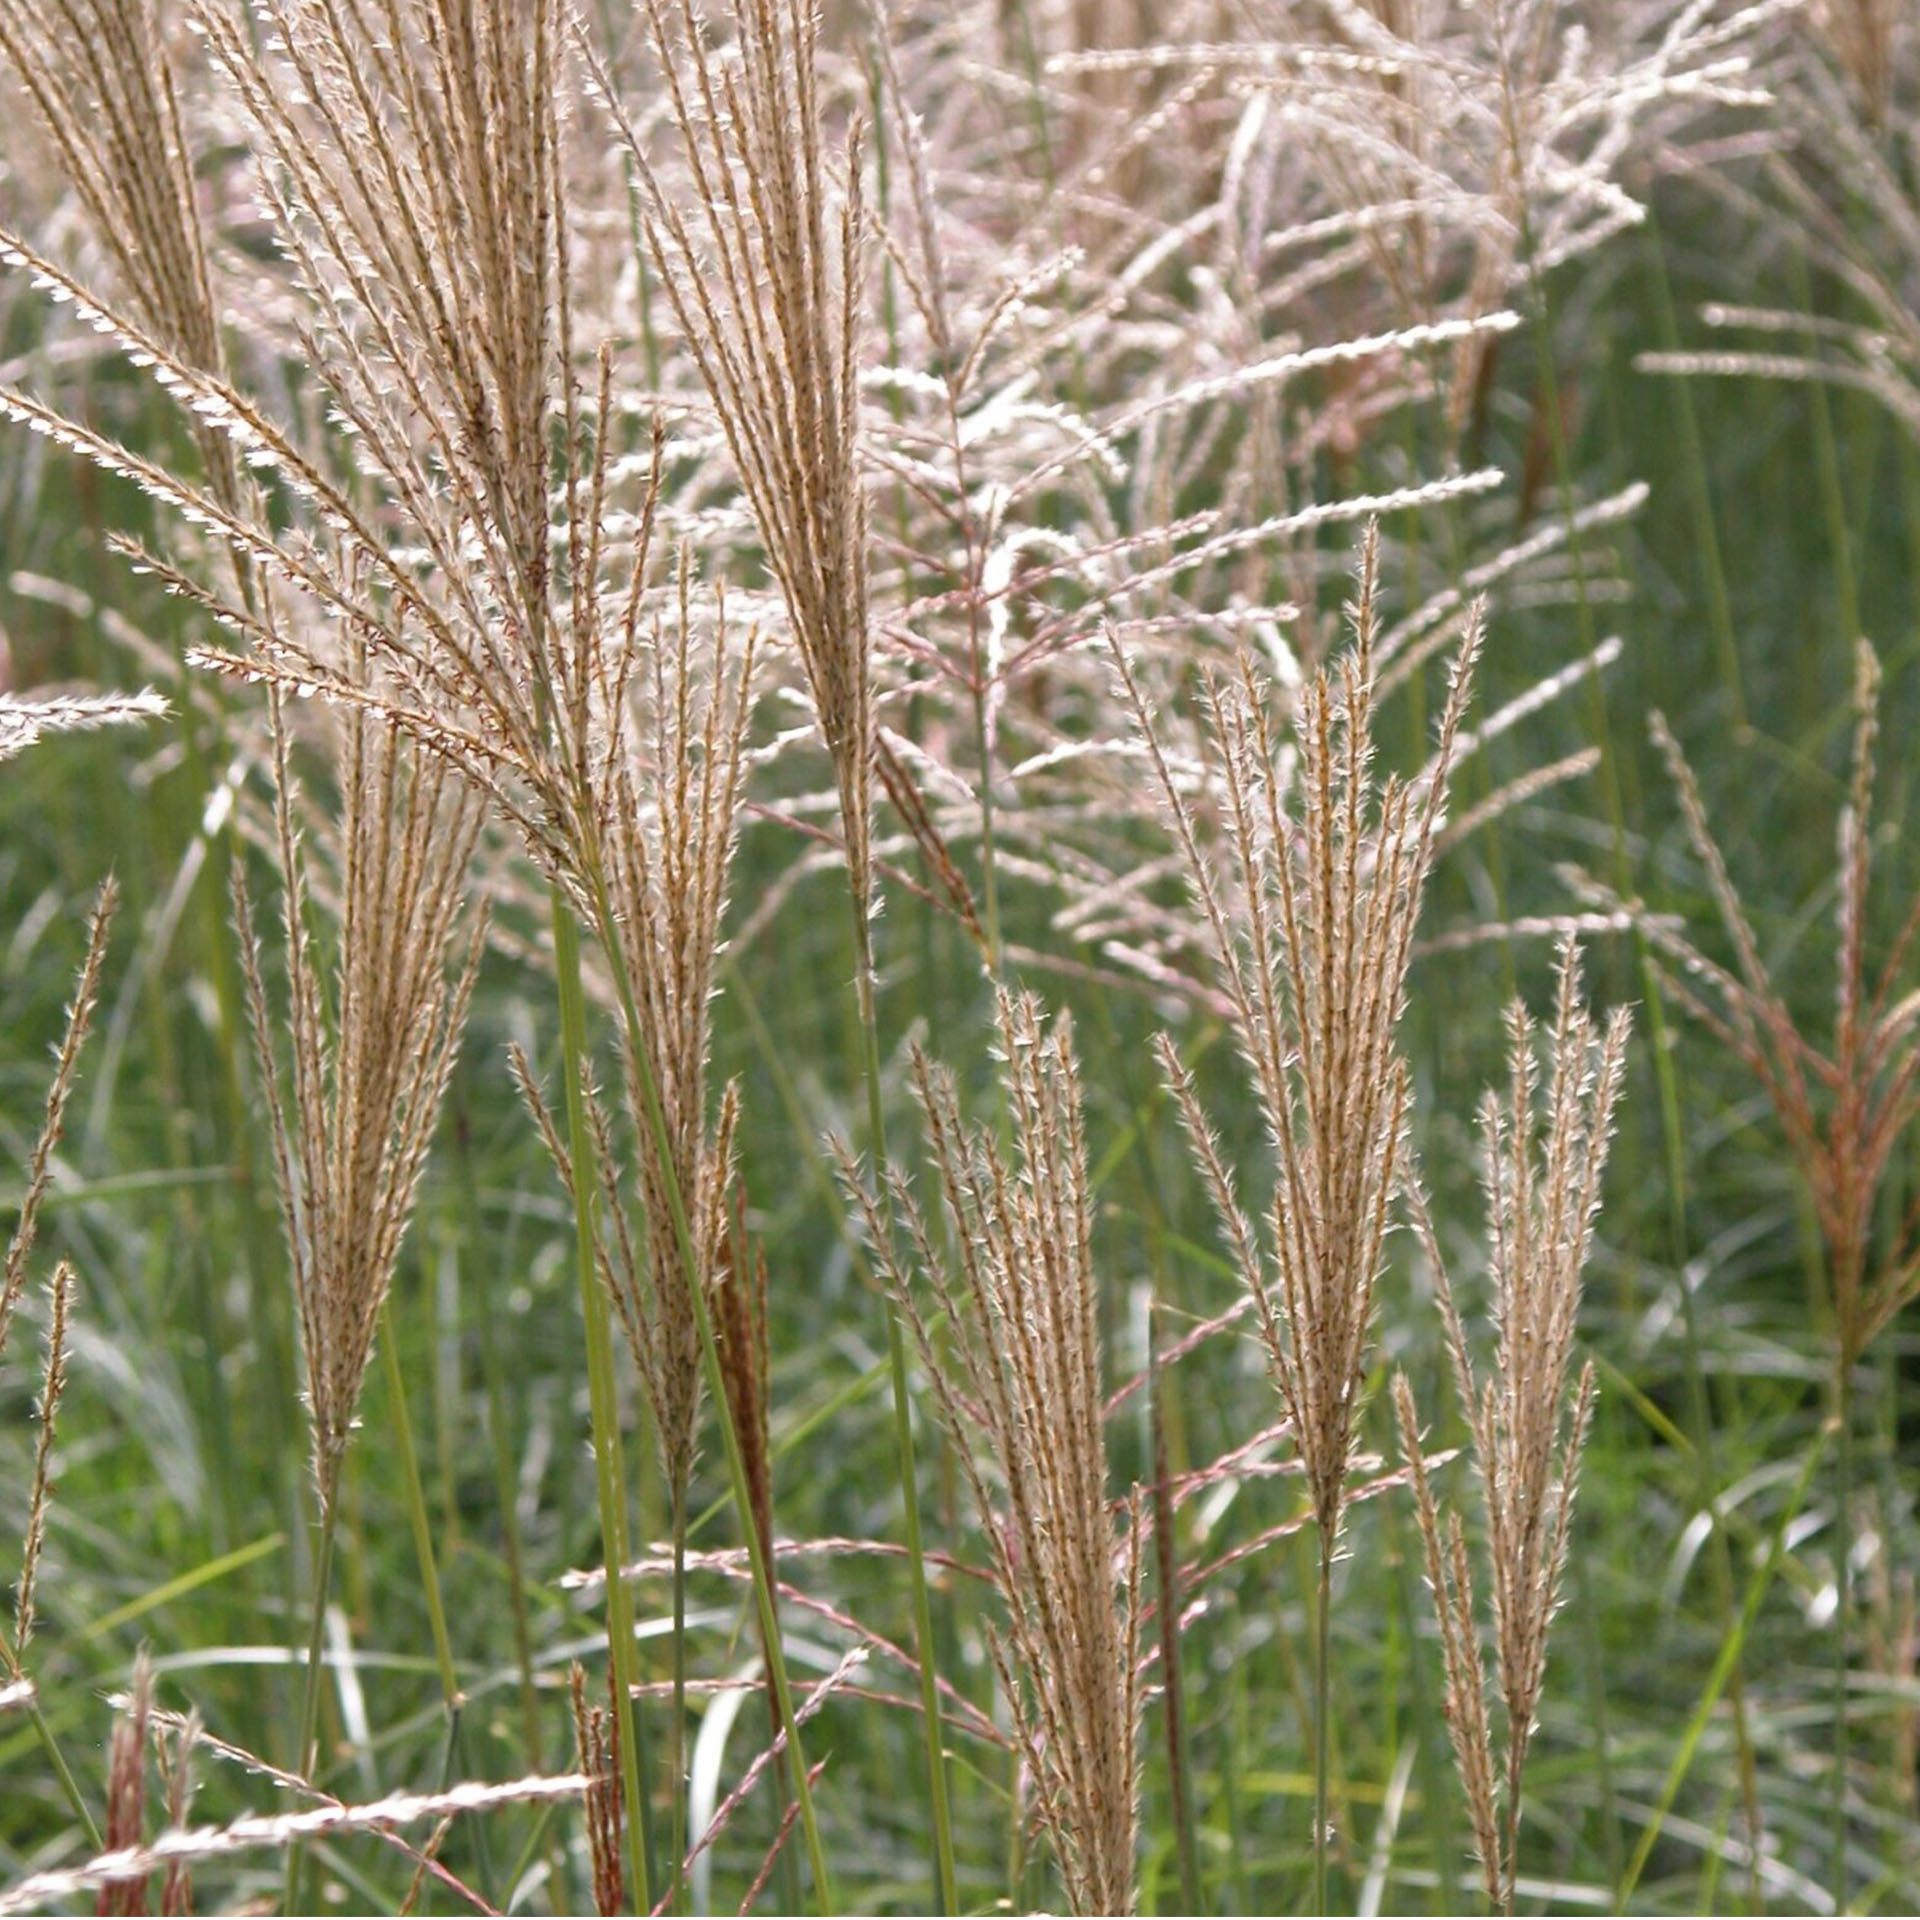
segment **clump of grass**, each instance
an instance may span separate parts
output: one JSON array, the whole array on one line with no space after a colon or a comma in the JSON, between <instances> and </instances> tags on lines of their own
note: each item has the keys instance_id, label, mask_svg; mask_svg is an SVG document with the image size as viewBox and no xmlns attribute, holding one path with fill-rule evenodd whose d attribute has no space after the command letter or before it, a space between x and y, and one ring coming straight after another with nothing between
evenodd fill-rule
<instances>
[{"instance_id":1,"label":"clump of grass","mask_svg":"<svg viewBox=\"0 0 1920 1920\"><path fill-rule=\"evenodd\" d=\"M731 9L736 41L725 58L714 54L691 1L646 0L644 9L689 190L683 198L666 183L602 67L595 79L639 178L648 241L688 349L718 417L776 582L834 776L851 918L870 1150L877 1164L886 1152L872 924L877 902L872 844L875 755L868 511L860 422L866 223L860 126L851 126L839 167L829 158L821 97L818 14L789 0L739 0ZM887 1346L927 1750L936 1900L952 1912L957 1893L903 1336L890 1308Z\"/></svg>"},{"instance_id":2,"label":"clump of grass","mask_svg":"<svg viewBox=\"0 0 1920 1920\"><path fill-rule=\"evenodd\" d=\"M1110 1503L1098 1326L1100 1314L1079 1073L1066 1014L1046 1028L1037 999L1003 992L998 998L1003 1087L1019 1164L1007 1167L991 1134L965 1124L952 1078L916 1048L913 1069L960 1279L956 1286L904 1175L888 1168L891 1199L953 1339L939 1342L916 1300L913 1279L895 1259L886 1211L844 1162L880 1265L909 1323L979 1511L1008 1620L1007 1637L991 1643L1035 1790L1035 1811L1050 1840L1075 1913L1126 1913L1134 1910L1141 1537L1137 1502L1125 1535L1117 1537Z\"/></svg>"},{"instance_id":3,"label":"clump of grass","mask_svg":"<svg viewBox=\"0 0 1920 1920\"><path fill-rule=\"evenodd\" d=\"M1372 649L1376 630L1377 536L1369 530L1361 551L1351 653L1302 687L1293 725L1299 821L1290 820L1269 689L1244 655L1233 680L1208 679L1209 751L1225 804L1233 892L1219 877L1123 657L1120 668L1169 811L1277 1162L1267 1250L1244 1213L1191 1079L1164 1038L1160 1057L1241 1281L1254 1301L1260 1334L1293 1432L1319 1537L1316 1649L1315 1911L1325 1911L1328 1808L1328 1653L1332 1581L1371 1348L1375 1294L1403 1160L1410 1094L1406 1067L1394 1044L1421 901L1482 629L1477 610L1457 652L1432 762L1416 779L1374 782Z\"/></svg>"},{"instance_id":4,"label":"clump of grass","mask_svg":"<svg viewBox=\"0 0 1920 1920\"><path fill-rule=\"evenodd\" d=\"M1480 1114L1493 1316L1499 1340L1491 1375L1479 1377L1425 1200L1412 1188L1416 1221L1436 1282L1485 1513L1487 1566L1493 1616L1494 1686L1505 1711L1504 1764L1496 1764L1470 1559L1460 1513L1437 1504L1422 1455L1413 1393L1402 1373L1393 1386L1403 1452L1410 1468L1443 1654L1448 1722L1488 1897L1497 1912L1513 1912L1524 1775L1545 1676L1549 1627L1559 1604L1578 1474L1594 1397L1594 1366L1586 1362L1568 1395L1583 1275L1591 1244L1625 1053L1628 1017L1619 1010L1598 1035L1581 1003L1578 954L1570 941L1561 955L1543 1115L1540 1110L1541 1062L1534 1026L1518 1003L1508 1013L1510 1083L1505 1103L1489 1092Z\"/></svg>"}]
</instances>

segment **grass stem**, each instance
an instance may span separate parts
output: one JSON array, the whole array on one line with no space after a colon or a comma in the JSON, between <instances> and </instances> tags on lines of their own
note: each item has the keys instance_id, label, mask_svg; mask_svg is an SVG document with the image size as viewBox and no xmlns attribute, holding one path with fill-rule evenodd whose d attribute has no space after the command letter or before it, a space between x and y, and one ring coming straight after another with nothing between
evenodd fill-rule
<instances>
[{"instance_id":1,"label":"grass stem","mask_svg":"<svg viewBox=\"0 0 1920 1920\"><path fill-rule=\"evenodd\" d=\"M885 1303L894 1423L914 1621L915 1653L919 1673L933 1829L937 1911L951 1916L959 1910L936 1672L930 1598L925 1569L905 1341L897 1307L889 1296ZM863 1060L872 1169L876 1193L884 1194L885 1129L871 936L859 895L851 893L857 961L856 988L864 1046Z\"/></svg>"},{"instance_id":2,"label":"grass stem","mask_svg":"<svg viewBox=\"0 0 1920 1920\"><path fill-rule=\"evenodd\" d=\"M717 1410L733 1500L747 1546L754 1593L774 1691L792 1765L795 1797L812 1873L816 1908L823 1914L835 1911L831 1879L818 1829L809 1777L781 1643L770 1556L755 1523L743 1451L733 1421L725 1415L728 1399L710 1304L700 1275L685 1198L671 1172L674 1164L664 1107L651 1060L638 1039L643 1030L626 970L616 964L612 970L628 1031L636 1037L633 1056L645 1122L652 1135L661 1166L669 1171L666 1186L671 1220L698 1333L708 1392ZM619 953L611 900L603 876L590 876L600 934L609 954ZM608 1309L596 1280L594 1288L604 1328ZM577 1162L576 1186L582 1186L586 1159ZM573 948L576 984L578 979L578 942ZM580 1143L590 1155L591 1140Z\"/></svg>"},{"instance_id":3,"label":"grass stem","mask_svg":"<svg viewBox=\"0 0 1920 1920\"><path fill-rule=\"evenodd\" d=\"M670 1810L670 1863L669 1912L680 1912L685 1903L684 1866L687 1848L686 1688L687 1684L686 1619L687 1489L683 1478L671 1489L672 1569L672 1694L669 1742L671 1777ZM724 1404L719 1412L726 1417Z\"/></svg>"},{"instance_id":4,"label":"grass stem","mask_svg":"<svg viewBox=\"0 0 1920 1920\"><path fill-rule=\"evenodd\" d=\"M1831 1634L1833 1670L1832 1895L1836 1914L1848 1912L1848 1841L1847 1784L1850 1738L1849 1713L1849 1634L1851 1607L1852 1504L1854 1471L1853 1406L1849 1363L1843 1356L1836 1373L1837 1481L1835 1524L1836 1610Z\"/></svg>"},{"instance_id":5,"label":"grass stem","mask_svg":"<svg viewBox=\"0 0 1920 1920\"><path fill-rule=\"evenodd\" d=\"M1314 1769L1313 1912L1319 1916L1328 1913L1328 1866L1330 1810L1330 1610L1333 1543L1324 1540L1319 1548L1315 1630L1314 1707Z\"/></svg>"},{"instance_id":6,"label":"grass stem","mask_svg":"<svg viewBox=\"0 0 1920 1920\"><path fill-rule=\"evenodd\" d=\"M437 1673L450 1721L457 1715L462 1697L452 1651L430 1522L407 1403L391 1303L381 1306L378 1336L386 1374L395 1442L399 1448L404 1486L425 1601L427 1605Z\"/></svg>"},{"instance_id":7,"label":"grass stem","mask_svg":"<svg viewBox=\"0 0 1920 1920\"><path fill-rule=\"evenodd\" d=\"M607 1597L607 1625L631 1869L643 1912L653 1905L633 1708L634 1638L630 1596L625 1577L627 1539L616 1376L609 1308L598 1271L590 1169L594 1152L583 1083L587 1051L586 1009L578 934L569 907L556 887L550 903L561 1016L566 1109L572 1160L578 1279L586 1334L590 1404Z\"/></svg>"},{"instance_id":8,"label":"grass stem","mask_svg":"<svg viewBox=\"0 0 1920 1920\"><path fill-rule=\"evenodd\" d=\"M315 1776L326 1613L337 1524L337 1503L333 1497L323 1496L312 1579L309 1634L299 1736L294 1772L311 1783ZM304 1860L303 1850L297 1841L288 1848L285 1911L290 1915L303 1912L301 1885Z\"/></svg>"},{"instance_id":9,"label":"grass stem","mask_svg":"<svg viewBox=\"0 0 1920 1920\"><path fill-rule=\"evenodd\" d=\"M29 1718L68 1804L86 1833L90 1844L96 1852L103 1850L104 1844L99 1828L37 1698L29 1702Z\"/></svg>"}]
</instances>

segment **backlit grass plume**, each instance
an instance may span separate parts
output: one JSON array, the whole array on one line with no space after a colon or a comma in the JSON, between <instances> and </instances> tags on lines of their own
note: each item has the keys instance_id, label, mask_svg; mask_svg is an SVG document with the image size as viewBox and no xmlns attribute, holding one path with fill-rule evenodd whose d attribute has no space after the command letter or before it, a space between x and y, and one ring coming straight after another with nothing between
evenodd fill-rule
<instances>
[{"instance_id":1,"label":"backlit grass plume","mask_svg":"<svg viewBox=\"0 0 1920 1920\"><path fill-rule=\"evenodd\" d=\"M1109 1499L1099 1334L1100 1312L1079 1073L1066 1014L1046 1028L1036 999L1002 993L999 1002L1002 1079L1018 1164L1008 1166L989 1132L965 1124L951 1076L916 1050L913 1073L949 1225L957 1285L903 1175L889 1169L892 1202L953 1337L935 1337L909 1274L896 1262L884 1213L847 1166L877 1257L909 1321L978 1508L1008 1620L1007 1641L992 1643L1036 1795L1036 1813L1051 1842L1075 1913L1130 1913L1135 1901L1137 1666L1141 1565L1139 1525L1118 1531Z\"/></svg>"},{"instance_id":2,"label":"backlit grass plume","mask_svg":"<svg viewBox=\"0 0 1920 1920\"><path fill-rule=\"evenodd\" d=\"M1581 1004L1578 957L1570 942L1562 951L1542 1113L1540 1052L1532 1022L1518 1004L1507 1015L1511 1083L1505 1100L1489 1092L1480 1111L1492 1309L1499 1340L1491 1373L1480 1377L1426 1206L1414 1189L1414 1215L1434 1273L1484 1509L1487 1574L1492 1600L1495 1690L1505 1709L1504 1765L1496 1767L1469 1554L1459 1512L1441 1513L1428 1480L1413 1397L1403 1374L1393 1387L1403 1451L1409 1463L1443 1653L1448 1721L1489 1900L1501 1912L1513 1911L1523 1779L1545 1675L1549 1626L1559 1603L1577 1476L1595 1393L1591 1361L1572 1380L1572 1349L1625 1053L1628 1017L1618 1010L1599 1034Z\"/></svg>"},{"instance_id":3,"label":"backlit grass plume","mask_svg":"<svg viewBox=\"0 0 1920 1920\"><path fill-rule=\"evenodd\" d=\"M35 109L66 184L77 197L92 236L110 265L116 293L155 335L190 365L207 373L225 370L225 349L197 200L197 190L166 33L166 10L155 0L17 0L0 15L0 57L14 69ZM208 422L195 432L224 496L232 499L238 474L231 444Z\"/></svg>"},{"instance_id":4,"label":"backlit grass plume","mask_svg":"<svg viewBox=\"0 0 1920 1920\"><path fill-rule=\"evenodd\" d=\"M1362 559L1353 651L1303 689L1292 728L1294 756L1283 755L1271 715L1271 690L1244 656L1235 680L1209 681L1210 747L1227 804L1232 890L1217 876L1189 805L1141 707L1137 712L1213 942L1219 981L1237 1015L1238 1037L1277 1156L1269 1259L1240 1208L1189 1079L1166 1047L1163 1060L1258 1319L1304 1466L1311 1502L1330 1555L1336 1546L1372 1323L1374 1289L1403 1151L1409 1087L1393 1040L1450 762L1481 638L1476 619L1456 656L1434 760L1415 780L1373 780L1371 645L1374 628L1374 558L1370 540Z\"/></svg>"},{"instance_id":5,"label":"backlit grass plume","mask_svg":"<svg viewBox=\"0 0 1920 1920\"><path fill-rule=\"evenodd\" d=\"M751 714L752 636L737 645L730 638L724 599L715 598L710 653L700 660L685 576L671 634L655 629L642 751L619 766L614 779L611 891L627 994L638 1013L638 1027L623 1032L624 1089L636 1140L644 1252L624 1230L614 1234L610 1275L615 1302L654 1406L670 1490L683 1501L693 1462L701 1364L699 1335L676 1241L669 1184L686 1199L694 1238L698 1282L710 1295L727 1263L735 1096L729 1089L715 1122L706 1097L716 979L743 785L743 756ZM666 1123L664 1147L648 1124L641 1084L641 1048L650 1059ZM630 1211L612 1154L600 1155L608 1214L622 1222Z\"/></svg>"}]
</instances>

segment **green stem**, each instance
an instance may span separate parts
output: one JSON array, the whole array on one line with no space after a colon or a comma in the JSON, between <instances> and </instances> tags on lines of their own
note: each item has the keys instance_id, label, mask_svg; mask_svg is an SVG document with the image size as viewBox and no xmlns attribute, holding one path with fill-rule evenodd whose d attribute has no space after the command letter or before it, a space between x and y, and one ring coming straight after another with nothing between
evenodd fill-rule
<instances>
[{"instance_id":1,"label":"green stem","mask_svg":"<svg viewBox=\"0 0 1920 1920\"><path fill-rule=\"evenodd\" d=\"M905 1340L896 1303L889 1296L885 1303L898 1470L903 1506L926 1748L933 1827L937 1912L950 1915L959 1910L936 1673L930 1597L925 1571ZM864 907L857 893L850 890L857 961L856 989L864 1044L864 1067L872 1173L877 1194L884 1194L886 1143L871 940Z\"/></svg>"},{"instance_id":2,"label":"green stem","mask_svg":"<svg viewBox=\"0 0 1920 1920\"><path fill-rule=\"evenodd\" d=\"M1314 1709L1314 1914L1328 1914L1328 1870L1330 1793L1330 1603L1332 1544L1323 1540L1319 1553L1315 1632Z\"/></svg>"},{"instance_id":3,"label":"green stem","mask_svg":"<svg viewBox=\"0 0 1920 1920\"><path fill-rule=\"evenodd\" d=\"M1852 1497L1854 1472L1853 1415L1850 1365L1844 1356L1836 1378L1837 1456L1837 1497L1835 1542L1837 1603L1832 1632L1833 1662L1833 1740L1832 1865L1834 1911L1839 1914L1847 1913L1847 1850L1848 1830L1846 1797L1850 1734L1848 1711L1849 1656L1848 1639L1851 1610Z\"/></svg>"},{"instance_id":4,"label":"green stem","mask_svg":"<svg viewBox=\"0 0 1920 1920\"><path fill-rule=\"evenodd\" d=\"M496 1494L500 1509L504 1563L519 1682L519 1693L528 1771L544 1772L540 1717L513 1462L506 1431L507 1411L503 1364L493 1315L482 1313L478 1318L487 1397L489 1434L493 1444Z\"/></svg>"},{"instance_id":5,"label":"green stem","mask_svg":"<svg viewBox=\"0 0 1920 1920\"><path fill-rule=\"evenodd\" d=\"M325 1617L337 1524L337 1505L331 1490L323 1490L318 1546L314 1559L303 1701L295 1773L310 1784L315 1776ZM296 1840L288 1849L285 1911L290 1915L304 1911L301 1895L303 1851Z\"/></svg>"},{"instance_id":6,"label":"green stem","mask_svg":"<svg viewBox=\"0 0 1920 1920\"><path fill-rule=\"evenodd\" d=\"M685 1749L687 1661L686 1656L686 1599L687 1489L683 1477L678 1479L671 1492L672 1557L672 1695L670 1737L672 1780L670 1801L671 1865L669 1912L679 1912L685 1902L684 1864L687 1848L687 1782ZM724 1402L719 1409L721 1418L728 1418Z\"/></svg>"},{"instance_id":7,"label":"green stem","mask_svg":"<svg viewBox=\"0 0 1920 1920\"><path fill-rule=\"evenodd\" d=\"M4 1631L0 1631L0 1668L14 1680L27 1681L30 1690L27 1703L29 1719L72 1811L81 1824L95 1853L105 1851L100 1831L42 1709L21 1661Z\"/></svg>"},{"instance_id":8,"label":"green stem","mask_svg":"<svg viewBox=\"0 0 1920 1920\"><path fill-rule=\"evenodd\" d=\"M395 1437L399 1449L412 1531L429 1618L438 1676L449 1720L458 1714L462 1698L452 1652L431 1529L406 1397L390 1300L381 1304L377 1339L383 1355Z\"/></svg>"},{"instance_id":9,"label":"green stem","mask_svg":"<svg viewBox=\"0 0 1920 1920\"><path fill-rule=\"evenodd\" d=\"M814 1882L814 1900L822 1914L835 1911L831 1880L818 1830L809 1777L780 1638L770 1558L755 1522L744 1456L732 1420L719 1418L733 1499L747 1545L756 1602L780 1716L792 1762L795 1795ZM716 1409L727 1407L725 1380L705 1286L701 1280L685 1198L673 1173L674 1161L664 1108L626 969L616 962L611 969L629 1034L646 1124L663 1169L669 1211L699 1337L707 1388ZM600 935L609 956L620 953L618 930L603 875L596 871L590 876ZM572 944L576 990L578 983L578 947ZM603 1297L599 1305L603 1327L607 1310ZM581 1147L590 1156L593 1143L584 1139ZM556 915L564 910L556 898Z\"/></svg>"},{"instance_id":10,"label":"green stem","mask_svg":"<svg viewBox=\"0 0 1920 1920\"><path fill-rule=\"evenodd\" d=\"M104 1842L98 1826L36 1697L29 1701L29 1717L64 1795L87 1835L90 1845L96 1853L104 1851Z\"/></svg>"},{"instance_id":11,"label":"green stem","mask_svg":"<svg viewBox=\"0 0 1920 1920\"><path fill-rule=\"evenodd\" d=\"M594 1149L583 1087L588 1041L578 933L566 902L556 887L550 901L563 1042L563 1072L572 1174L578 1277L586 1337L597 1490L607 1585L607 1624L631 1870L643 1912L653 1905L633 1714L634 1640L631 1601L625 1578L627 1539L616 1378L609 1309L598 1272L593 1210L592 1168Z\"/></svg>"}]
</instances>

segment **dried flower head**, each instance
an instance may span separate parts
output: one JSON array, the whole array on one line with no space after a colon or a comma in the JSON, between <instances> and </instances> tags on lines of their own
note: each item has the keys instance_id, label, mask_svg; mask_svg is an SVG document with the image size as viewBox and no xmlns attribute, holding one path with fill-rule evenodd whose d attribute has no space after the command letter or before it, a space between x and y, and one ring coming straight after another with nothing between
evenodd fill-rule
<instances>
[{"instance_id":1,"label":"dried flower head","mask_svg":"<svg viewBox=\"0 0 1920 1920\"><path fill-rule=\"evenodd\" d=\"M478 800L443 762L418 754L390 728L363 711L342 715L334 769L339 789L329 885L337 926L337 959L330 995L309 927L316 899L300 825L304 805L292 767L287 727L276 698L273 714L276 840L286 952L291 1077L283 1081L277 1021L262 972L244 874L235 866L235 891L249 1006L268 1112L275 1170L302 1337L314 1475L323 1511L330 1511L371 1353L376 1324L396 1267L478 967L482 932L476 923L462 965L454 964L480 810Z\"/></svg>"},{"instance_id":2,"label":"dried flower head","mask_svg":"<svg viewBox=\"0 0 1920 1920\"><path fill-rule=\"evenodd\" d=\"M710 1293L727 1267L736 1094L727 1088L716 1120L709 1120L707 1089L713 999L744 780L754 649L752 635L735 647L722 594L712 599L710 639L701 640L687 564L683 564L673 619L653 621L648 640L634 648L631 683L621 690L628 750L595 772L607 829L597 843L607 910L600 924L621 1005L624 1084L640 1200L638 1227L610 1121L598 1099L591 1102L604 1216L599 1262L652 1406L669 1486L683 1492L692 1470L701 1386L700 1340L676 1210L683 1207L698 1283ZM565 1179L574 1179L569 1155L542 1103L528 1062L516 1055L514 1068ZM654 1127L648 1086L658 1101L661 1127Z\"/></svg>"},{"instance_id":3,"label":"dried flower head","mask_svg":"<svg viewBox=\"0 0 1920 1920\"><path fill-rule=\"evenodd\" d=\"M863 914L872 892L870 828L874 740L870 670L867 505L861 459L858 386L865 235L859 129L850 132L837 183L827 149L818 72L819 14L800 0L736 0L736 41L724 55L713 51L691 0L646 0L645 10L690 192L683 195L661 177L652 148L637 135L603 68L597 81L642 183L648 238L683 334L721 422L783 601L837 783L848 869Z\"/></svg>"},{"instance_id":4,"label":"dried flower head","mask_svg":"<svg viewBox=\"0 0 1920 1920\"><path fill-rule=\"evenodd\" d=\"M1482 627L1476 612L1457 651L1433 759L1415 780L1373 780L1373 650L1377 551L1371 531L1362 547L1352 653L1303 687L1294 723L1300 815L1297 826L1285 812L1286 768L1273 733L1267 688L1244 656L1235 682L1208 682L1211 751L1226 805L1233 891L1230 895L1201 844L1198 826L1136 693L1135 708L1211 938L1219 983L1230 1004L1278 1164L1271 1216L1272 1265L1244 1214L1191 1080L1164 1039L1161 1060L1257 1318L1295 1436L1326 1558L1337 1546L1371 1338L1375 1289L1404 1149L1409 1083L1395 1040L1414 935Z\"/></svg>"},{"instance_id":5,"label":"dried flower head","mask_svg":"<svg viewBox=\"0 0 1920 1920\"><path fill-rule=\"evenodd\" d=\"M151 1668L144 1650L136 1656L132 1688L122 1713L116 1718L110 1742L105 1822L102 1836L107 1850L139 1851L145 1840L146 1776L153 1691ZM105 1915L140 1915L148 1912L148 1875L141 1873L103 1886L96 1912Z\"/></svg>"},{"instance_id":6,"label":"dried flower head","mask_svg":"<svg viewBox=\"0 0 1920 1920\"><path fill-rule=\"evenodd\" d=\"M1877 1335L1920 1291L1920 1222L1909 1216L1891 1245L1874 1258L1874 1216L1891 1159L1920 1113L1920 991L1901 992L1902 977L1920 931L1920 891L1909 905L1878 973L1869 978L1867 952L1873 856L1871 827L1879 728L1880 663L1863 639L1855 650L1851 775L1838 829L1837 971L1832 1039L1824 1048L1798 1026L1774 980L1711 828L1695 777L1663 716L1654 714L1651 728L1678 792L1686 827L1735 957L1731 970L1710 959L1680 927L1587 881L1588 892L1612 906L1630 905L1653 946L1678 965L1670 984L1681 1002L1749 1069L1765 1090L1810 1193L1824 1246L1842 1382Z\"/></svg>"},{"instance_id":7,"label":"dried flower head","mask_svg":"<svg viewBox=\"0 0 1920 1920\"><path fill-rule=\"evenodd\" d=\"M1595 1391L1591 1362L1568 1395L1582 1283L1599 1204L1629 1024L1622 1009L1597 1033L1581 1002L1578 953L1570 941L1562 949L1543 1115L1540 1110L1540 1061L1533 1024L1517 1003L1508 1013L1510 1084L1505 1103L1489 1092L1481 1109L1488 1259L1498 1340L1491 1376L1480 1380L1430 1218L1416 1186L1409 1180L1413 1211L1435 1278L1483 1501L1497 1691L1506 1709L1504 1778L1496 1786L1469 1559L1459 1515L1447 1514L1445 1531L1427 1479L1412 1396L1402 1375L1394 1385L1403 1449L1410 1464L1446 1667L1450 1726L1489 1896L1500 1911L1512 1911L1523 1776L1545 1674L1549 1626L1558 1604L1579 1466Z\"/></svg>"},{"instance_id":8,"label":"dried flower head","mask_svg":"<svg viewBox=\"0 0 1920 1920\"><path fill-rule=\"evenodd\" d=\"M844 1167L886 1278L901 1303L971 1486L1008 1614L1008 1640L994 1648L1036 1792L1036 1813L1052 1842L1075 1913L1121 1913L1133 1910L1141 1552L1138 1516L1118 1538L1107 1488L1098 1298L1079 1078L1067 1015L1045 1029L1037 999L1001 993L999 1004L1003 1086L1020 1164L1009 1169L989 1132L965 1125L952 1079L916 1049L913 1068L961 1281L956 1287L903 1174L887 1170L893 1205L954 1337L936 1343L897 1258L881 1203Z\"/></svg>"},{"instance_id":9,"label":"dried flower head","mask_svg":"<svg viewBox=\"0 0 1920 1920\"><path fill-rule=\"evenodd\" d=\"M623 1802L621 1786L618 1717L608 1707L587 1701L584 1671L576 1661L570 1669L569 1686L579 1768L588 1781L584 1798L595 1910L602 1915L617 1915L627 1906L623 1859Z\"/></svg>"}]
</instances>

